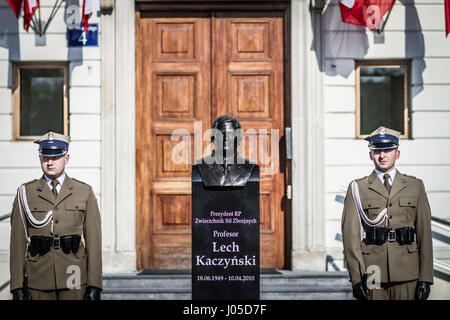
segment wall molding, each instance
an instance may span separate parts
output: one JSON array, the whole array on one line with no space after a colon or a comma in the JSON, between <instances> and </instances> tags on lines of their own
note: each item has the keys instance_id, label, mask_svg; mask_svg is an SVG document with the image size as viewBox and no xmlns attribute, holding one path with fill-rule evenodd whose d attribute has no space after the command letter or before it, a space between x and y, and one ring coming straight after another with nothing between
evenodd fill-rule
<instances>
[{"instance_id":1,"label":"wall molding","mask_svg":"<svg viewBox=\"0 0 450 320\"><path fill-rule=\"evenodd\" d=\"M292 210L292 270L324 270L326 253L325 249L324 170L324 134L323 125L324 121L323 102L323 77L320 71L321 57L321 18L315 19L316 12L310 13L309 6L309 1L300 1L292 0L291 7L292 61L292 137L293 141L292 180L293 189Z\"/></svg>"}]
</instances>

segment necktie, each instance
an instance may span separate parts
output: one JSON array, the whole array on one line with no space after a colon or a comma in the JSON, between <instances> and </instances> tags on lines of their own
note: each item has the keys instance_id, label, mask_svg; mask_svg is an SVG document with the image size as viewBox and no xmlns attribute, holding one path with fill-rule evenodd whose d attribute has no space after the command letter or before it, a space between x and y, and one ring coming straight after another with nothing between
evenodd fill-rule
<instances>
[{"instance_id":1,"label":"necktie","mask_svg":"<svg viewBox=\"0 0 450 320\"><path fill-rule=\"evenodd\" d=\"M56 199L58 195L57 186L59 184L58 180L54 179L56 180L52 180L52 182L51 182L53 186L52 192L55 198Z\"/></svg>"},{"instance_id":2,"label":"necktie","mask_svg":"<svg viewBox=\"0 0 450 320\"><path fill-rule=\"evenodd\" d=\"M390 175L388 174L384 174L384 185L388 192L389 194L391 190L391 185L389 183L389 179Z\"/></svg>"}]
</instances>

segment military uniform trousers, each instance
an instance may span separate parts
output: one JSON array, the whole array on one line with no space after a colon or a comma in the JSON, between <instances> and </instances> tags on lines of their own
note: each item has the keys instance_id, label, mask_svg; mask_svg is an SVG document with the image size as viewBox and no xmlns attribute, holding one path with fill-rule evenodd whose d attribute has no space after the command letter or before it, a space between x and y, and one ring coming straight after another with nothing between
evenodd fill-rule
<instances>
[{"instance_id":1,"label":"military uniform trousers","mask_svg":"<svg viewBox=\"0 0 450 320\"><path fill-rule=\"evenodd\" d=\"M81 285L79 289L71 289L49 290L36 290L29 288L28 291L31 296L32 300L83 300L86 289L86 285Z\"/></svg>"},{"instance_id":2,"label":"military uniform trousers","mask_svg":"<svg viewBox=\"0 0 450 320\"><path fill-rule=\"evenodd\" d=\"M373 288L370 292L369 300L414 300L415 296L415 291L417 284L417 279L412 281L398 282L394 282L383 284L378 288Z\"/></svg>"}]
</instances>

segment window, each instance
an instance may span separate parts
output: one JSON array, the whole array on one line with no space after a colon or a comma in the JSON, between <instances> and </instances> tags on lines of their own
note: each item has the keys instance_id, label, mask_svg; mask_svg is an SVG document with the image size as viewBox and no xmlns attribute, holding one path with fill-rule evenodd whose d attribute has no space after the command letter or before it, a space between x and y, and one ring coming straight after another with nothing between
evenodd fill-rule
<instances>
[{"instance_id":1,"label":"window","mask_svg":"<svg viewBox=\"0 0 450 320\"><path fill-rule=\"evenodd\" d=\"M393 60L389 61L373 60L361 60L356 62L356 134L357 138L364 138L381 125L401 132L401 138L410 138L410 87L411 79L410 74L411 64L411 60Z\"/></svg>"},{"instance_id":2,"label":"window","mask_svg":"<svg viewBox=\"0 0 450 320\"><path fill-rule=\"evenodd\" d=\"M68 63L64 62L47 63L39 62L14 62L13 110L13 122L14 140L33 140L49 131L52 131L68 135Z\"/></svg>"}]
</instances>

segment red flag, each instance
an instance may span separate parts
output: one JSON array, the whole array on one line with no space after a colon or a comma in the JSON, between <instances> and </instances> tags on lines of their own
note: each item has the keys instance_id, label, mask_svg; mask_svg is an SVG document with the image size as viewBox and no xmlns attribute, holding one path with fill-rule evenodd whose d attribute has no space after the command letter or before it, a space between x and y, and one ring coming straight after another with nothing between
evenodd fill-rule
<instances>
[{"instance_id":1,"label":"red flag","mask_svg":"<svg viewBox=\"0 0 450 320\"><path fill-rule=\"evenodd\" d=\"M92 14L92 13L96 12L100 10L100 5L99 0L83 0L82 15L82 21L80 22L84 23L84 30L87 35L88 32L88 21Z\"/></svg>"},{"instance_id":2,"label":"red flag","mask_svg":"<svg viewBox=\"0 0 450 320\"><path fill-rule=\"evenodd\" d=\"M360 26L365 26L372 31L376 28L381 21L386 12L389 11L394 4L396 0L340 0L339 3L342 18L343 22L353 24Z\"/></svg>"},{"instance_id":3,"label":"red flag","mask_svg":"<svg viewBox=\"0 0 450 320\"><path fill-rule=\"evenodd\" d=\"M24 28L27 32L28 31L30 23L36 11L39 7L39 0L24 0Z\"/></svg>"},{"instance_id":4,"label":"red flag","mask_svg":"<svg viewBox=\"0 0 450 320\"><path fill-rule=\"evenodd\" d=\"M450 32L450 0L445 0L445 10L446 28L446 38Z\"/></svg>"},{"instance_id":5,"label":"red flag","mask_svg":"<svg viewBox=\"0 0 450 320\"><path fill-rule=\"evenodd\" d=\"M9 3L13 10L16 17L17 19L20 13L23 0L5 0Z\"/></svg>"}]
</instances>

